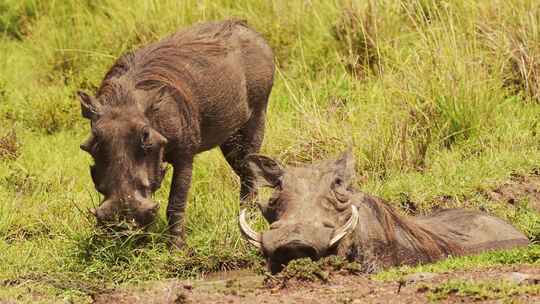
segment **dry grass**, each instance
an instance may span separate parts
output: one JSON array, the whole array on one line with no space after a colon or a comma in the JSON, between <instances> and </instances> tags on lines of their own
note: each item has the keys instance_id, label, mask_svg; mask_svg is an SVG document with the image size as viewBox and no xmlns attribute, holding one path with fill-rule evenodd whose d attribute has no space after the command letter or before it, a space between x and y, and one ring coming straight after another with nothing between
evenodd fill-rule
<instances>
[{"instance_id":1,"label":"dry grass","mask_svg":"<svg viewBox=\"0 0 540 304\"><path fill-rule=\"evenodd\" d=\"M504 84L512 90L522 94L527 98L536 102L540 102L540 13L536 6L528 7L526 0L524 3L518 6L511 3L501 5L501 7L490 7L484 8L481 12L482 17L478 23L478 31L486 48L491 52L490 56L497 58L501 61L499 66L494 68L500 68L504 76ZM522 10L527 11L517 17L515 10L519 11ZM509 14L511 18L504 18L500 14Z\"/></svg>"},{"instance_id":2,"label":"dry grass","mask_svg":"<svg viewBox=\"0 0 540 304\"><path fill-rule=\"evenodd\" d=\"M17 139L16 131L13 129L0 136L0 160L13 160L17 159L20 154L19 143Z\"/></svg>"},{"instance_id":3,"label":"dry grass","mask_svg":"<svg viewBox=\"0 0 540 304\"><path fill-rule=\"evenodd\" d=\"M376 75L382 72L382 67L381 62L382 56L377 44L378 34L378 26L373 1L368 1L366 6L361 8L356 5L351 4L342 11L340 18L337 23L333 26L332 31L333 36L337 43L337 47L347 71L359 79L363 79L372 74Z\"/></svg>"}]
</instances>

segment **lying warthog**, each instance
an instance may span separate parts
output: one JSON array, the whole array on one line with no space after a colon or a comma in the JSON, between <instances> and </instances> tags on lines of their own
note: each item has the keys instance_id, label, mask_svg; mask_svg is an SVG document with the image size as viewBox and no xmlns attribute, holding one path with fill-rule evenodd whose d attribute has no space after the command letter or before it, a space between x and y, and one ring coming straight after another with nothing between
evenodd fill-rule
<instances>
[{"instance_id":1,"label":"lying warthog","mask_svg":"<svg viewBox=\"0 0 540 304\"><path fill-rule=\"evenodd\" d=\"M179 32L158 42L126 54L119 58L106 75L95 97L79 92L83 116L91 121L91 137L80 147L91 154L95 163L91 168L91 176L97 190L105 196L99 208L93 211L99 224L113 224L123 221L139 226L145 226L154 221L158 205L151 200L151 196L160 186L165 173L165 162L171 163L174 169L167 213L173 245L183 245L183 221L186 199L191 180L193 155L219 146L228 162L241 179L241 198L253 196L250 170L243 166L245 155L258 152L263 139L266 107L273 83L274 68L272 51L260 35L240 21L226 21L200 24Z\"/></svg>"},{"instance_id":2,"label":"lying warthog","mask_svg":"<svg viewBox=\"0 0 540 304\"><path fill-rule=\"evenodd\" d=\"M375 271L383 267L430 262L452 255L468 254L490 249L508 248L528 245L528 240L523 234L501 219L480 212L461 209L449 209L437 212L430 216L407 217L399 215L387 204L380 199L352 189L354 175L354 158L348 151L341 158L312 165L282 168L276 161L262 155L252 155L247 158L249 165L255 173L257 186L268 186L275 189L267 203L259 203L263 215L270 224L270 230L261 234L254 231L247 224L244 210L240 212L239 222L242 233L249 242L260 248L267 260L270 270L274 273L280 271L290 260L306 257L316 259L330 255L338 255L361 263L366 271Z\"/></svg>"}]
</instances>

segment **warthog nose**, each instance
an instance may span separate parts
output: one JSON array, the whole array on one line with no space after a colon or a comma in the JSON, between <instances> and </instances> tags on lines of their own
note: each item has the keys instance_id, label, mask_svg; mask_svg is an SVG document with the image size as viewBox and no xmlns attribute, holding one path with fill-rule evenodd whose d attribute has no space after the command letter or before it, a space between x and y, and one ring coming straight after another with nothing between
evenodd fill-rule
<instances>
[{"instance_id":1,"label":"warthog nose","mask_svg":"<svg viewBox=\"0 0 540 304\"><path fill-rule=\"evenodd\" d=\"M159 209L159 204L153 202L147 201L146 200L135 212L135 219L137 223L141 226L145 226L150 224L154 221Z\"/></svg>"},{"instance_id":2,"label":"warthog nose","mask_svg":"<svg viewBox=\"0 0 540 304\"><path fill-rule=\"evenodd\" d=\"M310 258L314 260L320 258L317 249L313 246L309 244L299 241L293 241L277 248L273 253L271 257L269 266L272 273L276 273L280 271L291 261L297 259L306 258Z\"/></svg>"},{"instance_id":3,"label":"warthog nose","mask_svg":"<svg viewBox=\"0 0 540 304\"><path fill-rule=\"evenodd\" d=\"M118 198L108 198L100 206L91 212L96 216L98 225L111 225L120 224L125 221L136 227L141 227L152 223L157 215L160 205L150 200L144 199L140 201L136 200L129 196Z\"/></svg>"},{"instance_id":4,"label":"warthog nose","mask_svg":"<svg viewBox=\"0 0 540 304\"><path fill-rule=\"evenodd\" d=\"M115 211L114 204L111 200L105 200L99 207L91 209L90 212L95 216L98 221L98 223L102 223L111 221L114 216Z\"/></svg>"},{"instance_id":5,"label":"warthog nose","mask_svg":"<svg viewBox=\"0 0 540 304\"><path fill-rule=\"evenodd\" d=\"M284 257L288 259L286 260L298 259L307 257L312 258L317 258L318 254L314 246L303 242L298 241L294 241L280 247L275 251L274 256L279 257Z\"/></svg>"}]
</instances>

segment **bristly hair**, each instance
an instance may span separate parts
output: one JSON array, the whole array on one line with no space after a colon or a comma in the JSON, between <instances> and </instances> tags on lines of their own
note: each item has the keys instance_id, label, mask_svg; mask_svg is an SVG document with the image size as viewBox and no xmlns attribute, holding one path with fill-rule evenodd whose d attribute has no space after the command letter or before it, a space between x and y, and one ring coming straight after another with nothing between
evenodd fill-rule
<instances>
[{"instance_id":1,"label":"bristly hair","mask_svg":"<svg viewBox=\"0 0 540 304\"><path fill-rule=\"evenodd\" d=\"M374 212L378 221L381 223L385 234L387 248L385 255L392 260L393 265L423 262L433 262L449 255L461 255L464 249L458 244L434 233L402 216L398 215L395 210L381 200L375 199L368 199L364 201ZM397 233L398 229L404 234L400 238L405 239L413 249L413 253L400 249L404 246L400 246ZM400 256L404 254L412 256Z\"/></svg>"},{"instance_id":2,"label":"bristly hair","mask_svg":"<svg viewBox=\"0 0 540 304\"><path fill-rule=\"evenodd\" d=\"M108 106L123 105L130 102L134 100L133 97L134 87L132 83L123 79L112 79L104 83L103 83L98 92L98 99L103 105Z\"/></svg>"},{"instance_id":3,"label":"bristly hair","mask_svg":"<svg viewBox=\"0 0 540 304\"><path fill-rule=\"evenodd\" d=\"M222 26L215 27L216 24L201 24L190 29L181 31L158 42L125 54L118 59L105 76L97 95L101 102L113 107L134 101L129 93L134 90L153 91L161 93L168 91L176 100L185 119L190 120L194 111L193 95L192 90L196 85L189 66L208 66L214 58L227 56L229 49L225 38L230 36L235 25L246 26L246 22L239 20L229 20L229 21L218 23Z\"/></svg>"}]
</instances>

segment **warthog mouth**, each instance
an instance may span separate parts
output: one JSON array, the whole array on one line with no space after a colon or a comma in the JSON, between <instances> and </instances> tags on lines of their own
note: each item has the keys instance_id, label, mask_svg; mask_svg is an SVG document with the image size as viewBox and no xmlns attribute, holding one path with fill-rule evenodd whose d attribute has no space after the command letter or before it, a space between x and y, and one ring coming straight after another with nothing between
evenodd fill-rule
<instances>
[{"instance_id":1,"label":"warthog mouth","mask_svg":"<svg viewBox=\"0 0 540 304\"><path fill-rule=\"evenodd\" d=\"M317 260L320 258L320 254L314 245L307 242L295 240L282 245L273 252L272 257L268 257L268 266L270 271L274 274L280 272L291 261L302 258L309 258L313 260Z\"/></svg>"},{"instance_id":2,"label":"warthog mouth","mask_svg":"<svg viewBox=\"0 0 540 304\"><path fill-rule=\"evenodd\" d=\"M151 208L141 209L143 210L127 211L123 212L119 211L111 211L109 210L104 212L99 208L101 207L89 209L89 212L96 217L98 226L107 230L118 231L140 230L141 229L145 230L155 223L159 208L159 204L154 204Z\"/></svg>"},{"instance_id":3,"label":"warthog mouth","mask_svg":"<svg viewBox=\"0 0 540 304\"><path fill-rule=\"evenodd\" d=\"M350 218L344 225L334 230L333 236L329 242L328 247L329 249L335 245L348 234L355 230L358 223L359 217L358 211L356 206L351 205L351 209L352 213ZM262 239L262 234L253 230L249 225L246 220L246 209L241 209L239 216L239 224L240 230L243 236L249 243L258 248L261 249L263 248Z\"/></svg>"}]
</instances>

